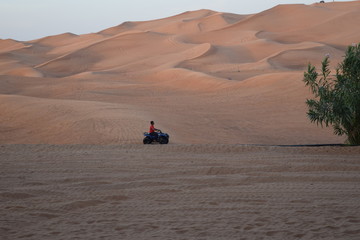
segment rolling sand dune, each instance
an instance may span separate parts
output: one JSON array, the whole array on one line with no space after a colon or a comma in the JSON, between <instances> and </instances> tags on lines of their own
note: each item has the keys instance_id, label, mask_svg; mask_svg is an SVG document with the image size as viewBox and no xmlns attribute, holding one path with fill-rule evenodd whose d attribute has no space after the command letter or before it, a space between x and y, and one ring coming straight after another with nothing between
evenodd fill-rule
<instances>
[{"instance_id":1,"label":"rolling sand dune","mask_svg":"<svg viewBox=\"0 0 360 240\"><path fill-rule=\"evenodd\" d=\"M0 53L5 52L11 51L25 47L26 46L22 43L11 39L8 39L4 40L0 39Z\"/></svg>"},{"instance_id":2,"label":"rolling sand dune","mask_svg":"<svg viewBox=\"0 0 360 240\"><path fill-rule=\"evenodd\" d=\"M318 66L325 55L329 54L333 70L341 62L347 46L359 42L360 1L349 2L303 5L281 5L257 14L241 15L204 10L187 12L163 19L141 22L127 22L100 32L82 35L67 33L24 42L9 39L0 41L0 231L1 239L359 239L360 148L339 146L346 138L333 135L331 128L320 128L307 120L305 100L312 96L302 81L308 62ZM157 127L170 134L170 144L166 146L143 146L142 133L148 130L149 120L154 120ZM327 145L309 147L313 144Z\"/></svg>"},{"instance_id":3,"label":"rolling sand dune","mask_svg":"<svg viewBox=\"0 0 360 240\"><path fill-rule=\"evenodd\" d=\"M333 68L341 61L346 46L358 41L360 36L356 26L359 8L358 2L305 5L281 5L258 14L240 15L203 10L188 12L158 20L143 22L127 22L97 33L82 35L67 33L26 42L3 39L0 43L0 70L1 78L0 93L9 94L9 87L14 96L28 97L57 100L81 101L85 104L125 104L144 114L132 116L138 122L143 122L139 129L133 128L133 132L125 130L127 122L118 114L116 131L126 135L119 137L112 135L105 139L93 137L89 131L77 131L83 137L69 138L68 143L112 143L122 139L126 142L139 143L135 136L141 137L141 133L146 130L149 119L154 120L174 137L172 142L185 143L218 143L297 144L324 143L342 143L344 139L332 135L331 129L320 129L308 122L305 115L306 108L304 102L309 93L302 83L302 75L309 62L318 65L326 54L330 54ZM58 133L48 131L46 139L37 131L28 131L28 126L51 129L55 123L45 120L33 120L30 115L28 124L12 123L13 131L1 134L0 142L5 143L11 138L13 143L24 143L33 138L33 143L59 143ZM7 122L4 108L8 105L7 98L3 98L0 109L2 122ZM258 83L258 90L247 89L248 83L242 85L242 81ZM38 106L33 114L40 115L47 111ZM210 125L214 125L220 134L209 131ZM271 82L275 84L265 89L262 82ZM72 130L64 129L63 135L68 136ZM251 129L244 131L247 122L251 123ZM282 128L287 121L292 130ZM107 116L98 114L105 122ZM71 122L73 114L66 117ZM30 135L24 138L24 132ZM276 79L268 78L276 75ZM293 97L295 91L297 98Z\"/></svg>"}]
</instances>

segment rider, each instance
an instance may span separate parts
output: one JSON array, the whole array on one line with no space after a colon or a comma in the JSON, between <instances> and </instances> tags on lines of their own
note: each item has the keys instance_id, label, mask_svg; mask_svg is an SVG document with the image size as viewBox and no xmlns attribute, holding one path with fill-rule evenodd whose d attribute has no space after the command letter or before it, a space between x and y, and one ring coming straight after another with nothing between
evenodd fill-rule
<instances>
[{"instance_id":1,"label":"rider","mask_svg":"<svg viewBox=\"0 0 360 240\"><path fill-rule=\"evenodd\" d=\"M154 125L154 121L152 121L150 122L151 126L150 124L150 130L149 131L150 135L157 137L158 135L159 134L155 131L159 131L159 129L156 129Z\"/></svg>"}]
</instances>

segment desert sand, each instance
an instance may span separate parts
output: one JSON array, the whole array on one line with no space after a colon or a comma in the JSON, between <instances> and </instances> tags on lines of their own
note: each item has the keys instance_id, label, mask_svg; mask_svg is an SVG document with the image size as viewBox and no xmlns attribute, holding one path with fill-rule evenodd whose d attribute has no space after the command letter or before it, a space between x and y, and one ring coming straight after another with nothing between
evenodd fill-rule
<instances>
[{"instance_id":1,"label":"desert sand","mask_svg":"<svg viewBox=\"0 0 360 240\"><path fill-rule=\"evenodd\" d=\"M307 119L305 100L312 96L301 80L309 62L319 67L322 59L329 54L333 71L342 60L347 46L360 41L360 1L304 5L299 4L281 5L257 14L242 15L204 10L188 12L162 19L142 22L127 22L99 32L80 35L69 33L28 41L0 40L0 201L1 207L0 234L3 239L303 239L360 239L360 205L360 148L340 146L346 138L333 135L332 129L316 126ZM150 120L155 121L157 127L170 134L170 145L142 145L142 133L148 130Z\"/></svg>"},{"instance_id":2,"label":"desert sand","mask_svg":"<svg viewBox=\"0 0 360 240\"><path fill-rule=\"evenodd\" d=\"M100 32L82 35L67 33L24 42L9 39L0 41L0 113L1 129L0 143L41 144L125 144L141 142L142 133L148 130L149 121L154 120L157 127L171 134L171 143L278 144L310 144L343 143L345 139L333 135L331 128L323 129L309 122L306 116L305 100L312 96L301 80L309 62L318 66L326 54L330 54L333 69L341 62L346 47L360 40L358 28L360 5L357 1L353 2L306 5L281 5L263 12L251 15L240 15L203 10L187 12L164 19L142 22L127 22Z\"/></svg>"},{"instance_id":3,"label":"desert sand","mask_svg":"<svg viewBox=\"0 0 360 240\"><path fill-rule=\"evenodd\" d=\"M359 147L299 147L211 144L187 144L155 145L126 144L122 145L0 145L1 162L0 201L0 232L3 239L170 239L334 239L359 239L360 233L360 174Z\"/></svg>"}]
</instances>

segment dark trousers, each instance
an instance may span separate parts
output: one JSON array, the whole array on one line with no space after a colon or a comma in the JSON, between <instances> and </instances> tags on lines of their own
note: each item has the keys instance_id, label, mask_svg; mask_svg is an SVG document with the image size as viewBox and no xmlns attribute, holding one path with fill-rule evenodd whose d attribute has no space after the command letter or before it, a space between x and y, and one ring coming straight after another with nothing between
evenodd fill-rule
<instances>
[{"instance_id":1,"label":"dark trousers","mask_svg":"<svg viewBox=\"0 0 360 240\"><path fill-rule=\"evenodd\" d=\"M150 136L157 138L158 138L158 133L154 132L153 132L149 134L152 135Z\"/></svg>"}]
</instances>

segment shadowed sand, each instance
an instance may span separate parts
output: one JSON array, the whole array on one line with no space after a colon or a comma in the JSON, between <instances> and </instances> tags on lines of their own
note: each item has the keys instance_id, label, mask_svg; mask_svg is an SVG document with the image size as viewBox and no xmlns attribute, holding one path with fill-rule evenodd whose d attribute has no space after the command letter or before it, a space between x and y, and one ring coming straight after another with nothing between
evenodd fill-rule
<instances>
[{"instance_id":1,"label":"shadowed sand","mask_svg":"<svg viewBox=\"0 0 360 240\"><path fill-rule=\"evenodd\" d=\"M346 138L333 135L330 128L322 128L310 123L306 116L305 100L311 96L301 79L309 61L318 67L325 55L330 54L333 70L341 62L347 46L359 41L360 1L306 5L281 5L258 14L241 15L203 10L188 12L167 18L143 22L127 22L97 33L78 35L67 33L24 42L9 39L0 41L0 239L264 239L359 239L360 148L339 146ZM142 133L148 130L150 120L156 121L156 127L170 134L170 145L142 145Z\"/></svg>"}]
</instances>

